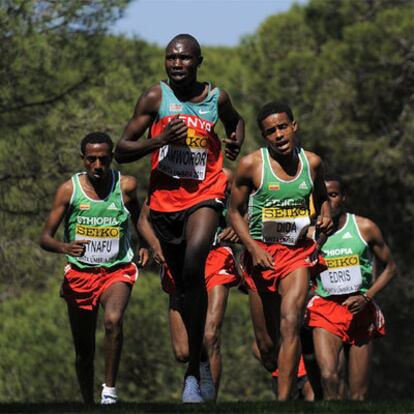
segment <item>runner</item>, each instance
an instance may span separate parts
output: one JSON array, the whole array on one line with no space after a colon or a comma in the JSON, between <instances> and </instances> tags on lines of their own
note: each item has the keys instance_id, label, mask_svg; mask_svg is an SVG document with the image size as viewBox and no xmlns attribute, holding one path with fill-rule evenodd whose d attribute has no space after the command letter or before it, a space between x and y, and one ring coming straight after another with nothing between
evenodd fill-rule
<instances>
[{"instance_id":1,"label":"runner","mask_svg":"<svg viewBox=\"0 0 414 414\"><path fill-rule=\"evenodd\" d=\"M221 328L227 303L230 288L239 284L240 280L230 243L238 242L238 238L232 229L226 225L224 210L222 217L221 224L217 231L214 244L207 258L205 270L205 282L208 294L208 302L207 315L204 336L204 346L200 366L200 389L204 401L215 401L217 398L222 369L221 348L220 342L221 338ZM161 272L161 283L164 291L170 295L169 311L170 333L174 354L178 362L188 362L189 353L186 323L187 319L182 307L182 293L177 287L175 281L179 275L174 276L165 261L160 242L156 237L149 220L149 208L145 205L141 212L139 223L141 233L151 247L155 261L162 265ZM231 170L223 169L228 178L228 188L230 189L232 178Z\"/></svg>"},{"instance_id":2,"label":"runner","mask_svg":"<svg viewBox=\"0 0 414 414\"><path fill-rule=\"evenodd\" d=\"M293 399L298 399L308 401L314 401L315 397L312 387L308 377L304 361L304 357L302 354L300 357L297 376L296 381L296 392L293 392ZM278 383L278 377L279 373L277 369L271 373L273 382L272 380L273 389L277 397ZM252 344L252 352L255 358L261 361L260 351L259 350L255 339Z\"/></svg>"},{"instance_id":3,"label":"runner","mask_svg":"<svg viewBox=\"0 0 414 414\"><path fill-rule=\"evenodd\" d=\"M104 309L105 340L105 378L101 398L101 404L112 404L117 402L117 395L115 386L121 353L123 336L122 329L123 316L127 306L132 287L138 276L138 270L133 261L133 252L130 246L130 236L128 230L128 221L130 217L136 227L139 214L139 206L136 197L136 181L133 177L123 176L117 171L111 169L113 142L108 135L95 131L85 136L81 143L81 155L86 172L76 174L58 188L51 211L43 230L40 243L45 250L56 253L66 254L68 262L65 271L61 294L66 301L76 353L76 371L84 403L94 403L94 368L95 334L99 302ZM65 241L56 240L55 234L63 218L65 221ZM140 249L139 255L141 264L145 265L148 260L148 250Z\"/></svg>"},{"instance_id":4,"label":"runner","mask_svg":"<svg viewBox=\"0 0 414 414\"><path fill-rule=\"evenodd\" d=\"M222 170L221 142L213 130L219 119L224 125L227 136L224 140L226 157L233 161L237 156L244 138L244 122L232 105L228 94L214 85L197 81L197 71L203 60L199 43L192 35L182 34L173 38L166 47L165 65L168 79L153 86L139 98L132 118L128 123L115 152L118 162L127 162L138 160L151 152L152 166L148 199L151 223L160 242L166 262L174 275L180 275L175 282L183 293L183 307L185 312L192 315L187 327L189 339L189 355L188 368L185 374L182 401L187 402L203 402L199 387L200 360L207 306L207 294L204 279L205 263L213 242L224 202L226 178ZM141 139L148 129L150 139Z\"/></svg>"},{"instance_id":5,"label":"runner","mask_svg":"<svg viewBox=\"0 0 414 414\"><path fill-rule=\"evenodd\" d=\"M328 269L316 277L315 295L308 304L308 325L313 328L313 334L316 356L321 372L324 399L329 400L342 399L344 395L340 372L342 363L339 363L341 353L344 348L348 357L348 374L349 398L353 400L365 400L368 390L369 372L372 355L372 339L385 334L384 318L380 309L373 299L379 292L385 288L397 273L397 269L389 248L376 224L372 220L346 212L346 194L341 177L326 177L326 183L334 224L334 232L322 247ZM373 260L383 265L383 270L375 280L373 273Z\"/></svg>"},{"instance_id":6,"label":"runner","mask_svg":"<svg viewBox=\"0 0 414 414\"><path fill-rule=\"evenodd\" d=\"M315 154L295 146L295 136L298 126L289 107L283 103L270 102L263 107L258 114L257 121L266 145L241 159L236 174L232 190L229 214L232 225L246 249L245 267L251 312L256 339L264 366L271 372L279 367L278 400L286 400L291 397L292 385L296 377L300 354L300 341L299 334L309 283L309 269L316 264L310 258L316 252L316 243L305 236L310 223L309 199L312 192L318 217L316 224L319 232L328 232L332 226L324 179L322 160ZM248 207L248 223L243 219ZM280 350L277 334L280 330Z\"/></svg>"}]
</instances>

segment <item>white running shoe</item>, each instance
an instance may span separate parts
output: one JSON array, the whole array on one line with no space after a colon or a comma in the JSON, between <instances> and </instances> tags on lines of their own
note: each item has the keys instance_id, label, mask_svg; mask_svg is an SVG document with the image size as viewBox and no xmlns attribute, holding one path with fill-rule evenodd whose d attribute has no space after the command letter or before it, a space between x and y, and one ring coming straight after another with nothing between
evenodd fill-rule
<instances>
[{"instance_id":1,"label":"white running shoe","mask_svg":"<svg viewBox=\"0 0 414 414\"><path fill-rule=\"evenodd\" d=\"M185 403L200 403L204 402L203 397L202 399L199 383L196 377L192 376L188 376L185 378L184 385L182 395L182 402Z\"/></svg>"},{"instance_id":2,"label":"white running shoe","mask_svg":"<svg viewBox=\"0 0 414 414\"><path fill-rule=\"evenodd\" d=\"M101 399L101 404L104 405L108 405L115 404L118 402L118 398L115 387L107 387L106 384L102 384L103 390L102 388Z\"/></svg>"},{"instance_id":3,"label":"white running shoe","mask_svg":"<svg viewBox=\"0 0 414 414\"><path fill-rule=\"evenodd\" d=\"M200 362L200 389L202 398L206 401L215 401L215 387L213 381L209 362Z\"/></svg>"}]
</instances>

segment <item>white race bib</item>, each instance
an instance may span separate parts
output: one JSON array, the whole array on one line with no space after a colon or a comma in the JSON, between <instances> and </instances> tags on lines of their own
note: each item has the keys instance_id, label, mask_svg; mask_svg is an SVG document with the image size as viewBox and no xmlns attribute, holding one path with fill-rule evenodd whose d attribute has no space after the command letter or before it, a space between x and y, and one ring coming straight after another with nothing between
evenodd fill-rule
<instances>
[{"instance_id":1,"label":"white race bib","mask_svg":"<svg viewBox=\"0 0 414 414\"><path fill-rule=\"evenodd\" d=\"M353 255L351 256L325 259L329 270L324 271L320 275L323 287L330 295L337 295L353 293L359 291L362 284L362 276L359 263L359 259L357 255Z\"/></svg>"},{"instance_id":2,"label":"white race bib","mask_svg":"<svg viewBox=\"0 0 414 414\"><path fill-rule=\"evenodd\" d=\"M114 261L118 257L119 249L120 230L119 227L98 227L82 225L77 224L75 232L75 240L87 240L90 242L85 245L85 253L76 259L81 262L94 265Z\"/></svg>"},{"instance_id":3,"label":"white race bib","mask_svg":"<svg viewBox=\"0 0 414 414\"><path fill-rule=\"evenodd\" d=\"M157 168L164 173L176 179L193 179L201 181L205 179L206 168L207 164L208 148L203 148L191 147L184 145L171 145L162 146L159 151L158 166Z\"/></svg>"},{"instance_id":4,"label":"white race bib","mask_svg":"<svg viewBox=\"0 0 414 414\"><path fill-rule=\"evenodd\" d=\"M298 240L304 236L310 224L309 211L305 208L288 208L284 209L278 208L263 208L262 213L262 223L263 221L262 233L263 241L267 243L278 243L291 246L296 245Z\"/></svg>"}]
</instances>

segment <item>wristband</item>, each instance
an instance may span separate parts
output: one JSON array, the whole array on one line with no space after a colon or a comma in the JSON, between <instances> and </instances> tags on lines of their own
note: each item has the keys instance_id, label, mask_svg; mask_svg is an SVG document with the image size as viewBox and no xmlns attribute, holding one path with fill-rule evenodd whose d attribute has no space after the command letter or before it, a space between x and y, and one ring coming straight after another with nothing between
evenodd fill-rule
<instances>
[{"instance_id":1,"label":"wristband","mask_svg":"<svg viewBox=\"0 0 414 414\"><path fill-rule=\"evenodd\" d=\"M367 295L366 293L363 293L361 294L363 298L364 298L367 303L372 301L372 298Z\"/></svg>"}]
</instances>

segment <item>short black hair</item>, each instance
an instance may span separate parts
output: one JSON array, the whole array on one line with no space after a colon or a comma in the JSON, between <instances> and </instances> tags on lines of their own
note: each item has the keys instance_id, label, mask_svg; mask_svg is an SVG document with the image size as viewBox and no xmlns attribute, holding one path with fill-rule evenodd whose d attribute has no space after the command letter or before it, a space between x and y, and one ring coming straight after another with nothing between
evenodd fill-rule
<instances>
[{"instance_id":1,"label":"short black hair","mask_svg":"<svg viewBox=\"0 0 414 414\"><path fill-rule=\"evenodd\" d=\"M273 101L267 103L260 109L256 119L258 125L261 130L262 126L262 121L269 116L273 114L286 113L290 121L293 122L294 120L293 112L288 104L280 101Z\"/></svg>"},{"instance_id":2,"label":"short black hair","mask_svg":"<svg viewBox=\"0 0 414 414\"><path fill-rule=\"evenodd\" d=\"M80 150L82 155L86 154L85 153L86 148L87 144L107 144L111 154L113 151L113 147L114 145L112 140L108 134L101 132L91 132L86 135L82 140L80 144Z\"/></svg>"},{"instance_id":3,"label":"short black hair","mask_svg":"<svg viewBox=\"0 0 414 414\"><path fill-rule=\"evenodd\" d=\"M329 174L326 174L324 178L324 181L327 182L338 182L338 183L340 187L341 193L345 194L347 191L347 186L343 178L338 174L333 173Z\"/></svg>"},{"instance_id":4,"label":"short black hair","mask_svg":"<svg viewBox=\"0 0 414 414\"><path fill-rule=\"evenodd\" d=\"M189 34L182 33L177 35L170 40L166 47L166 51L171 45L171 44L179 40L186 40L191 42L194 46L196 54L199 58L201 55L201 47L197 39L193 36Z\"/></svg>"}]
</instances>

